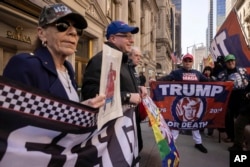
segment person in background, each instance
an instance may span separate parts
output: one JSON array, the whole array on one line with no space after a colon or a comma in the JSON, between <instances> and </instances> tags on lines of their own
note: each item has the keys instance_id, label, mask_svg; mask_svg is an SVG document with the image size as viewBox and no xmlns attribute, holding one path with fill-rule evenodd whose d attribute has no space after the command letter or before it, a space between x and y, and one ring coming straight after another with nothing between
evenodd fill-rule
<instances>
[{"instance_id":1,"label":"person in background","mask_svg":"<svg viewBox=\"0 0 250 167\"><path fill-rule=\"evenodd\" d=\"M215 81L216 79L216 77L212 76L213 72L213 68L209 66L205 66L207 67L204 67L202 74L207 77L209 81ZM207 128L207 134L208 136L212 136L213 134L213 130L215 129L211 128Z\"/></svg>"},{"instance_id":2,"label":"person in background","mask_svg":"<svg viewBox=\"0 0 250 167\"><path fill-rule=\"evenodd\" d=\"M234 140L234 120L239 114L239 108L241 107L243 100L245 92L245 88L246 88L249 82L249 76L247 73L246 69L241 67L236 66L236 59L234 55L230 54L228 54L224 59L225 65L225 69L221 72L218 75L217 80L222 81L230 81L234 82L234 87L232 91L231 95L229 99L227 111L225 119L225 129L227 136L228 137L224 139L224 142L233 142Z\"/></svg>"},{"instance_id":3,"label":"person in background","mask_svg":"<svg viewBox=\"0 0 250 167\"><path fill-rule=\"evenodd\" d=\"M219 73L223 71L225 68L224 56L218 56L216 59L215 63L214 61L214 66L212 76L216 77L217 78Z\"/></svg>"},{"instance_id":4,"label":"person in background","mask_svg":"<svg viewBox=\"0 0 250 167\"><path fill-rule=\"evenodd\" d=\"M128 63L131 67L131 69L132 69L137 82L138 87L139 86L141 85L140 78L140 77L137 72L135 68L136 68L137 65L139 65L141 58L142 57L140 49L137 47L133 47L132 46L131 51L128 55L129 61L128 59Z\"/></svg>"},{"instance_id":5,"label":"person in background","mask_svg":"<svg viewBox=\"0 0 250 167\"><path fill-rule=\"evenodd\" d=\"M212 74L213 77L214 75L215 79L216 80L217 80L219 73L220 73L225 70L226 66L225 65L225 61L224 63L225 56L221 56L223 55L217 57L215 63L214 61L214 66ZM218 130L220 134L220 136L222 136L223 141L227 141L225 142L229 141L227 140L227 136L225 128L218 128ZM213 134L209 132L208 131L208 136L210 136Z\"/></svg>"},{"instance_id":6,"label":"person in background","mask_svg":"<svg viewBox=\"0 0 250 167\"><path fill-rule=\"evenodd\" d=\"M202 74L207 77L209 81L215 81L216 79L217 78L213 76L213 68L209 66L205 66L207 67L204 67Z\"/></svg>"},{"instance_id":7,"label":"person in background","mask_svg":"<svg viewBox=\"0 0 250 167\"><path fill-rule=\"evenodd\" d=\"M137 27L130 26L122 21L113 21L108 25L107 30L106 37L108 41L104 43L112 48L122 52L122 60L120 74L120 88L122 105L130 108L134 108L140 103L142 98L147 95L147 91L142 87L138 87L136 79L133 71L128 63L128 55L131 51L131 48L134 43L134 39L133 34L139 33L139 28ZM82 95L83 99L87 99L95 97L95 95L99 93L100 79L101 72L102 56L102 51L91 58L89 61L85 71L82 88ZM142 150L142 145L139 145L139 150Z\"/></svg>"},{"instance_id":8,"label":"person in background","mask_svg":"<svg viewBox=\"0 0 250 167\"><path fill-rule=\"evenodd\" d=\"M128 65L130 70L132 70L135 78L137 87L140 89L141 89L140 79L138 74L135 68L138 64L139 65L141 58L142 57L140 49L137 47L132 46L131 51L128 55L129 60L128 61ZM141 119L140 113L139 111L140 107L138 106L142 104L140 104L135 108L136 116L137 130L138 138L139 148L141 148L140 150L142 149L143 145L142 135L141 132L141 128L140 124L142 120ZM142 88L145 89L147 88Z\"/></svg>"},{"instance_id":9,"label":"person in background","mask_svg":"<svg viewBox=\"0 0 250 167\"><path fill-rule=\"evenodd\" d=\"M207 77L206 77L200 72L194 69L192 69L193 63L193 57L191 54L187 53L187 54L183 56L182 63L183 63L183 67L180 68L171 72L170 74L162 77L163 78L158 79L158 81L187 81L191 82L194 81L199 81L204 82L208 81ZM206 153L208 152L206 148L203 146L202 141L202 139L199 130L192 130L192 135L195 142L195 148L204 153ZM177 139L179 134L179 130L175 130L173 129L171 130L174 140L176 140Z\"/></svg>"},{"instance_id":10,"label":"person in background","mask_svg":"<svg viewBox=\"0 0 250 167\"><path fill-rule=\"evenodd\" d=\"M72 12L70 8L60 3L58 4L54 4L50 6L46 6L43 8L38 21L37 36L37 41L34 53L21 53L12 57L6 66L3 72L4 77L20 82L29 86L34 87L47 92L55 96L65 99L79 102L79 98L77 92L77 86L72 65L66 59L75 53L78 41L82 35L83 29L87 28L87 23L84 17L77 13ZM87 100L81 103L97 108L104 105L105 95L98 95L100 96L95 96L90 99L85 99Z\"/></svg>"}]
</instances>

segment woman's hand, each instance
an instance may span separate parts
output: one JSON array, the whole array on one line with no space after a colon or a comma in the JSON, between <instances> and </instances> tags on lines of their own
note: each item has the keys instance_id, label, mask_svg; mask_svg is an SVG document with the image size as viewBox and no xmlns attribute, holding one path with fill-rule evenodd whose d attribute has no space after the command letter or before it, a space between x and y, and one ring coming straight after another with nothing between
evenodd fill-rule
<instances>
[{"instance_id":1,"label":"woman's hand","mask_svg":"<svg viewBox=\"0 0 250 167\"><path fill-rule=\"evenodd\" d=\"M102 94L103 95L98 95L95 97L81 102L81 103L91 107L94 108L99 108L105 104L105 100L106 96Z\"/></svg>"}]
</instances>

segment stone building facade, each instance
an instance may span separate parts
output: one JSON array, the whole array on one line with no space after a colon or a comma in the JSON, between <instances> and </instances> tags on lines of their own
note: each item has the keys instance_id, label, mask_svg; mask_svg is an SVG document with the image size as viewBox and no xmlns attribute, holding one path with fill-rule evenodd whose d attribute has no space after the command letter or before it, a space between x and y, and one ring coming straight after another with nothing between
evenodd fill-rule
<instances>
[{"instance_id":1,"label":"stone building facade","mask_svg":"<svg viewBox=\"0 0 250 167\"><path fill-rule=\"evenodd\" d=\"M244 29L244 33L247 43L249 43L250 41L250 9L249 11L250 7L250 0L238 0L237 2L236 0L235 7L236 8L239 18L239 20L241 24L243 31Z\"/></svg>"},{"instance_id":2,"label":"stone building facade","mask_svg":"<svg viewBox=\"0 0 250 167\"><path fill-rule=\"evenodd\" d=\"M76 53L69 58L76 71L76 79L79 85L81 85L82 75L89 59L102 49L103 43L106 40L105 35L107 25L113 20L121 20L129 24L140 28L140 32L135 35L135 45L141 48L144 57L137 68L139 72L143 71L147 78L151 77L155 77L158 72L162 74L168 72L172 69L170 54L173 50L172 46L171 27L173 16L170 0L70 0L26 0L22 1L2 0L0 4L0 75L1 75L5 66L11 57L16 54L22 52L32 52L34 49L34 44L37 38L36 33L37 21L42 8L45 5L53 3L63 3L67 5L84 16L88 23L88 28L84 30L84 34L80 38Z\"/></svg>"},{"instance_id":3,"label":"stone building facade","mask_svg":"<svg viewBox=\"0 0 250 167\"><path fill-rule=\"evenodd\" d=\"M157 53L156 59L157 63L156 67L157 73L157 77L161 77L159 76L165 75L171 71L173 67L173 64L171 60L171 54L174 50L173 46L174 46L173 41L174 37L172 35L176 34L175 33L175 17L174 19L175 14L173 8L172 9L172 4L170 0L157 0L158 8L159 6L159 11L157 17L158 18L157 25L156 45Z\"/></svg>"}]
</instances>

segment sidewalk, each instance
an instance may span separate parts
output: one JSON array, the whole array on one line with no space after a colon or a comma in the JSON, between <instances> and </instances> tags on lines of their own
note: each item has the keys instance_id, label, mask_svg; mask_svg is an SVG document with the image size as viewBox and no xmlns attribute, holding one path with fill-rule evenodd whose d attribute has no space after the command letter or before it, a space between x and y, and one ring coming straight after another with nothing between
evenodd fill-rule
<instances>
[{"instance_id":1,"label":"sidewalk","mask_svg":"<svg viewBox=\"0 0 250 167\"><path fill-rule=\"evenodd\" d=\"M177 140L176 146L180 156L180 162L179 167L229 167L229 153L226 149L233 143L223 143L225 142L218 143L218 133L215 129L213 137L207 137L202 134L203 144L209 152L205 154L201 152L194 148L194 142L191 135L184 135L180 134ZM141 124L143 140L144 144L143 149L141 153L140 167L161 167L161 162L158 150L153 134L151 127L148 126L148 122L142 122Z\"/></svg>"}]
</instances>

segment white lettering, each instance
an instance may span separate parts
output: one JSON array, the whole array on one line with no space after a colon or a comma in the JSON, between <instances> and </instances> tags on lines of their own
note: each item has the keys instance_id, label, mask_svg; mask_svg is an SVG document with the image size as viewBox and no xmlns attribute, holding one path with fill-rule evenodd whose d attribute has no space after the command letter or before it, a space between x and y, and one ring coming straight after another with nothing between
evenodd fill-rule
<instances>
[{"instance_id":1,"label":"white lettering","mask_svg":"<svg viewBox=\"0 0 250 167\"><path fill-rule=\"evenodd\" d=\"M161 92L163 96L180 96L182 95L187 96L197 96L213 97L223 92L223 86L217 85L211 85L193 84L164 84L160 85L159 84L159 89L161 89Z\"/></svg>"},{"instance_id":2,"label":"white lettering","mask_svg":"<svg viewBox=\"0 0 250 167\"><path fill-rule=\"evenodd\" d=\"M216 85L212 87L211 96L214 97L215 95L220 93L223 92L223 87L221 86L216 86Z\"/></svg>"},{"instance_id":3,"label":"white lettering","mask_svg":"<svg viewBox=\"0 0 250 167\"><path fill-rule=\"evenodd\" d=\"M159 85L159 87L162 91L162 95L167 95L167 87L168 89L170 85L164 84L166 85Z\"/></svg>"},{"instance_id":4,"label":"white lettering","mask_svg":"<svg viewBox=\"0 0 250 167\"><path fill-rule=\"evenodd\" d=\"M23 166L35 166L40 167L47 166L51 159L51 155L38 151L28 151L25 145L26 145L27 142L43 144L48 144L52 142L53 137L55 137L61 133L59 132L53 131L35 127L27 126L22 128L21 128L14 131L10 134L8 140L7 139L8 145L8 146L4 155L4 156L0 162L0 166L8 166L9 162L13 162L11 164L12 167L20 167L20 163ZM40 157L35 159L37 160L35 161L29 161L34 157ZM12 154L14 153L12 153L14 149L20 153ZM20 157L18 158L15 156L19 155ZM16 162L15 159L19 159ZM51 137L46 137L47 135ZM16 139L21 139L19 140Z\"/></svg>"},{"instance_id":5,"label":"white lettering","mask_svg":"<svg viewBox=\"0 0 250 167\"><path fill-rule=\"evenodd\" d=\"M181 90L182 90L182 86L180 85L175 84L172 86L171 84L170 94L171 94L180 95L178 96L182 95Z\"/></svg>"},{"instance_id":6,"label":"white lettering","mask_svg":"<svg viewBox=\"0 0 250 167\"><path fill-rule=\"evenodd\" d=\"M209 96L210 95L211 87L213 86L209 85L205 85L203 89L203 85L197 85L196 88L196 96Z\"/></svg>"},{"instance_id":7,"label":"white lettering","mask_svg":"<svg viewBox=\"0 0 250 167\"><path fill-rule=\"evenodd\" d=\"M184 84L183 87L183 94L186 96L190 96L194 95L196 90L195 85L190 85Z\"/></svg>"},{"instance_id":8,"label":"white lettering","mask_svg":"<svg viewBox=\"0 0 250 167\"><path fill-rule=\"evenodd\" d=\"M205 128L208 124L207 120L206 122L181 122L181 124L177 122L173 121L168 121L167 123L169 127L173 128L177 128L180 129L178 128L185 129L196 129Z\"/></svg>"},{"instance_id":9,"label":"white lettering","mask_svg":"<svg viewBox=\"0 0 250 167\"><path fill-rule=\"evenodd\" d=\"M227 32L223 31L218 35L217 35L215 39L212 41L211 45L210 50L214 57L216 58L221 55L228 55L229 53L226 47L224 42L226 38L227 38L226 33ZM221 49L222 53L220 52ZM219 49L220 47L220 50Z\"/></svg>"},{"instance_id":10,"label":"white lettering","mask_svg":"<svg viewBox=\"0 0 250 167\"><path fill-rule=\"evenodd\" d=\"M234 161L235 162L242 162L247 159L247 156L245 155L236 155Z\"/></svg>"},{"instance_id":11,"label":"white lettering","mask_svg":"<svg viewBox=\"0 0 250 167\"><path fill-rule=\"evenodd\" d=\"M211 108L209 112L210 113L214 114L212 113L218 113L222 112L223 109L221 108Z\"/></svg>"}]
</instances>

